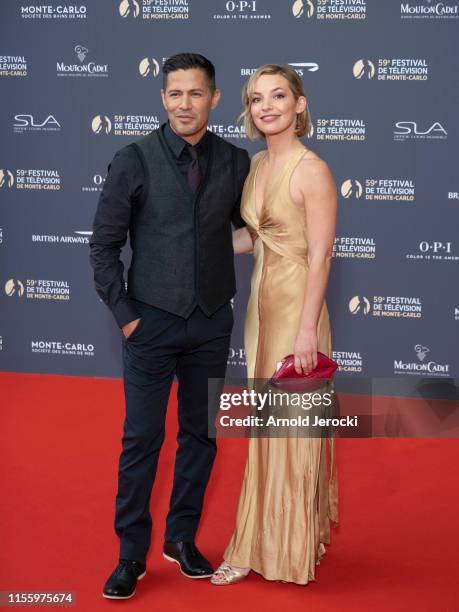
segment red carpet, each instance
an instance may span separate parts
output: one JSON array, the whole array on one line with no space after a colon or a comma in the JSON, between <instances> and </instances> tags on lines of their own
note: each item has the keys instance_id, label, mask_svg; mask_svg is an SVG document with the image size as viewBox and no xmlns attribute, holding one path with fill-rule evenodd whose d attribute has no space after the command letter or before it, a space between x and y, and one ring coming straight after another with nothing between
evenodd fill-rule
<instances>
[{"instance_id":1,"label":"red carpet","mask_svg":"<svg viewBox=\"0 0 459 612\"><path fill-rule=\"evenodd\" d=\"M459 562L458 485L459 445L456 439L341 439L336 442L340 484L340 527L332 532L332 543L317 571L317 581L306 586L267 582L253 572L245 582L231 587L215 587L205 580L189 580L178 573L178 567L163 560L160 553L164 522L170 491L175 445L176 412L174 391L169 407L167 436L152 497L155 526L146 577L139 584L135 597L122 603L101 598L102 585L116 563L119 545L113 530L116 473L123 417L123 395L120 381L51 376L2 374L0 378L2 405L0 429L1 453L0 591L76 591L77 609L84 611L123 609L154 612L197 611L295 610L326 611L459 611ZM245 440L220 440L218 457L207 494L205 510L197 543L213 563L218 564L232 530L238 493L245 459Z\"/></svg>"}]
</instances>

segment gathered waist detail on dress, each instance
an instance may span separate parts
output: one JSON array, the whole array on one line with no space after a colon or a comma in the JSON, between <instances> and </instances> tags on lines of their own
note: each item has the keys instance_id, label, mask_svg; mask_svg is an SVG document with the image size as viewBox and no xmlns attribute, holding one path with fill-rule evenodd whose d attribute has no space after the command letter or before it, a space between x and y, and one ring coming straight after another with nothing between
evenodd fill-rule
<instances>
[{"instance_id":1,"label":"gathered waist detail on dress","mask_svg":"<svg viewBox=\"0 0 459 612\"><path fill-rule=\"evenodd\" d=\"M268 232L264 231L261 226L258 231L258 236L268 248L275 252L287 260L298 264L305 268L309 268L307 256L308 254L306 248L299 247L295 248L290 243L288 246L288 250L284 249L270 236Z\"/></svg>"}]
</instances>

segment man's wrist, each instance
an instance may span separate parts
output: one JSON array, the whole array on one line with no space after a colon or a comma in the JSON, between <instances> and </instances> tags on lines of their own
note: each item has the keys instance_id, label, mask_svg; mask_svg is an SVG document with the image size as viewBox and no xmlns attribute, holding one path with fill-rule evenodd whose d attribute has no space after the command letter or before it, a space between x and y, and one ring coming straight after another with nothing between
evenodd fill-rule
<instances>
[{"instance_id":1,"label":"man's wrist","mask_svg":"<svg viewBox=\"0 0 459 612\"><path fill-rule=\"evenodd\" d=\"M137 319L141 317L129 299L126 299L118 303L112 307L112 312L118 326L119 326L121 330L124 326Z\"/></svg>"}]
</instances>

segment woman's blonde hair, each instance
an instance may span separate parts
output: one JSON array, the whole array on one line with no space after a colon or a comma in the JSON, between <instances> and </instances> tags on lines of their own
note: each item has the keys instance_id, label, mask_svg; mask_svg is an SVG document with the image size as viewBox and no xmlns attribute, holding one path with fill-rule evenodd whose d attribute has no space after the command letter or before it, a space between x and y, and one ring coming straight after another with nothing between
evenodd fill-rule
<instances>
[{"instance_id":1,"label":"woman's blonde hair","mask_svg":"<svg viewBox=\"0 0 459 612\"><path fill-rule=\"evenodd\" d=\"M243 111L239 117L242 121L248 138L252 140L259 138L265 138L264 134L256 127L252 118L250 110L251 104L251 99L257 79L263 75L282 75L287 81L296 101L301 96L305 97L302 81L294 69L288 66L273 64L264 64L255 71L250 77L243 88L242 97ZM299 137L309 133L311 126L311 121L308 104L302 113L298 113L295 131L296 135Z\"/></svg>"}]
</instances>

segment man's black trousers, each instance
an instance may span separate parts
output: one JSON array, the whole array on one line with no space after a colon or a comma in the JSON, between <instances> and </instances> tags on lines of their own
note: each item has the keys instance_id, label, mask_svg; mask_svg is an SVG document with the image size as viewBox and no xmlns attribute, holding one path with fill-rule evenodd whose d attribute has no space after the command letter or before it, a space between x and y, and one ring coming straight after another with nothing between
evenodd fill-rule
<instances>
[{"instance_id":1,"label":"man's black trousers","mask_svg":"<svg viewBox=\"0 0 459 612\"><path fill-rule=\"evenodd\" d=\"M193 541L199 524L205 491L216 454L216 440L208 437L208 378L224 378L233 323L232 306L229 302L208 318L199 307L186 319L140 302L134 302L141 319L136 329L123 344L124 383L126 410L118 477L118 490L116 501L115 529L120 541L120 557L144 562L150 545L152 524L149 507L152 488L155 478L159 453L164 439L166 410L171 386L175 373L178 380L178 413L179 427L173 486L166 526L165 541Z\"/></svg>"}]
</instances>

